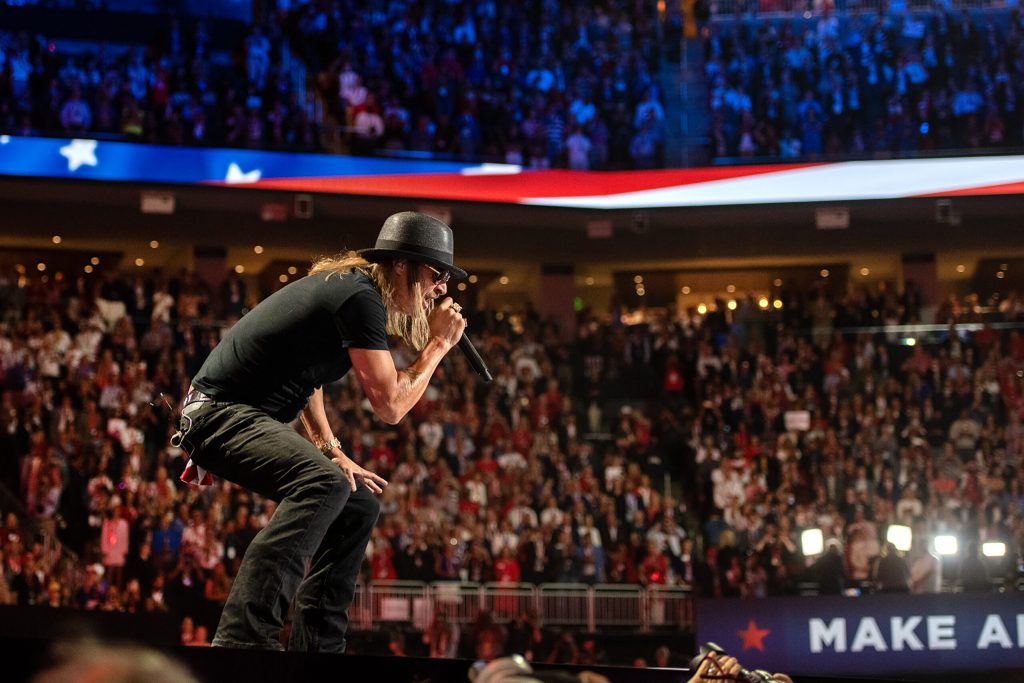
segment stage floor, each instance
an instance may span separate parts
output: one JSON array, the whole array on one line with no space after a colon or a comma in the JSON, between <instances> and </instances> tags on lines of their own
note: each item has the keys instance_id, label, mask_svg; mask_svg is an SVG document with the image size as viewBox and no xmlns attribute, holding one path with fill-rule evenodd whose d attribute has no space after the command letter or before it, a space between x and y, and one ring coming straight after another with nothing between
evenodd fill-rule
<instances>
[{"instance_id":1,"label":"stage floor","mask_svg":"<svg viewBox=\"0 0 1024 683\"><path fill-rule=\"evenodd\" d=\"M336 655L187 647L153 648L185 665L197 679L206 683L233 681L287 683L318 680L375 681L382 683L468 683L468 671L474 662L457 659L430 659L415 657L385 657L362 655ZM0 638L0 654L5 672L1 679L7 683L19 683L32 680L34 676L54 663L55 643L33 638ZM624 667L596 666L581 667L538 664L534 669L541 671L559 670L568 672L593 671L605 676L611 683L685 683L690 675L682 669L635 669Z\"/></svg>"},{"instance_id":2,"label":"stage floor","mask_svg":"<svg viewBox=\"0 0 1024 683\"><path fill-rule=\"evenodd\" d=\"M0 607L0 682L13 683L28 681L55 662L54 653L64 644L85 640L113 644L128 644L158 651L185 665L198 680L208 683L231 681L285 683L312 680L372 681L382 683L466 683L473 661L461 659L435 659L354 654L336 655L175 646L178 635L175 621L162 614L131 614L34 608ZM691 675L686 669L639 669L615 666L565 666L534 664L535 670L543 672L555 670L573 673L588 670L604 675L611 683L686 683ZM794 676L796 683L866 680L862 678ZM1020 683L1021 679L985 676L986 683L1009 681ZM933 678L894 677L888 681L937 680ZM627 648L632 641L625 634L621 640ZM90 680L106 681L115 679L98 677Z\"/></svg>"}]
</instances>

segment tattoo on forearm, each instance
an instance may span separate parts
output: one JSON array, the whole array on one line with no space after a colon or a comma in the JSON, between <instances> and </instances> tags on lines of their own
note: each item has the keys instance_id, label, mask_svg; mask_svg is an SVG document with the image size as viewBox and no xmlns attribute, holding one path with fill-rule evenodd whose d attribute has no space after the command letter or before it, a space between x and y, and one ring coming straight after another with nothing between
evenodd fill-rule
<instances>
[{"instance_id":1,"label":"tattoo on forearm","mask_svg":"<svg viewBox=\"0 0 1024 683\"><path fill-rule=\"evenodd\" d=\"M415 382L418 377L423 374L422 372L411 368L405 368L404 371L409 377L411 382Z\"/></svg>"}]
</instances>

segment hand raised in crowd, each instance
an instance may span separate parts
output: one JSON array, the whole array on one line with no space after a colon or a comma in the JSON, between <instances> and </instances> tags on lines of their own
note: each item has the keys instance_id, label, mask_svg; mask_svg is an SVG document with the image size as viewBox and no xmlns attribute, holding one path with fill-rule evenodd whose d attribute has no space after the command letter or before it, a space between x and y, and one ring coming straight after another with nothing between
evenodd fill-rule
<instances>
[{"instance_id":1,"label":"hand raised in crowd","mask_svg":"<svg viewBox=\"0 0 1024 683\"><path fill-rule=\"evenodd\" d=\"M701 662L693 676L689 679L688 683L707 683L713 681L740 681L741 666L736 658L726 655L719 656L710 651Z\"/></svg>"},{"instance_id":2,"label":"hand raised in crowd","mask_svg":"<svg viewBox=\"0 0 1024 683\"><path fill-rule=\"evenodd\" d=\"M689 679L688 683L704 683L712 681L742 681L741 675L742 667L736 658L728 655L717 655L711 651L702 661L694 675ZM772 678L780 683L794 683L788 675L781 673L773 673Z\"/></svg>"}]
</instances>

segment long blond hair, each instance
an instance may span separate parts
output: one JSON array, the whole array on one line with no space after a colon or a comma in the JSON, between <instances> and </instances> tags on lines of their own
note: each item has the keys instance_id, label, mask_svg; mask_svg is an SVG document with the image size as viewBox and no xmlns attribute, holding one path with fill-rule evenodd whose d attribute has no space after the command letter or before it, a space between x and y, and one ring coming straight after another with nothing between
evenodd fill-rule
<instances>
[{"instance_id":1,"label":"long blond hair","mask_svg":"<svg viewBox=\"0 0 1024 683\"><path fill-rule=\"evenodd\" d=\"M398 277L394 267L394 261L371 263L352 250L333 256L320 257L312 264L308 275L324 274L326 278L348 274L358 270L367 276L381 296L387 316L386 334L400 338L415 351L420 351L429 341L429 325L425 309L419 305L412 305L413 314L402 311L398 305L395 297ZM424 295L412 263L410 261L405 284L408 289L411 302L422 302Z\"/></svg>"}]
</instances>

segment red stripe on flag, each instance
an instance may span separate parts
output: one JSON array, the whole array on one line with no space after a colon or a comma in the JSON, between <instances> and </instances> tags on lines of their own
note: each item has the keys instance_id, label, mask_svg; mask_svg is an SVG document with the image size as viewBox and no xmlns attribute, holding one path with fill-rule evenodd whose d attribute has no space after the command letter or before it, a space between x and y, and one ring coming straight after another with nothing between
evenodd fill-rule
<instances>
[{"instance_id":1,"label":"red stripe on flag","mask_svg":"<svg viewBox=\"0 0 1024 683\"><path fill-rule=\"evenodd\" d=\"M466 175L460 174L418 174L305 178L273 178L245 184L246 188L269 189L355 195L413 197L489 202L514 203L526 198L581 196L602 196L739 178L817 166L822 164L797 164L662 170L650 171L594 172L559 170L529 171L513 174Z\"/></svg>"},{"instance_id":2,"label":"red stripe on flag","mask_svg":"<svg viewBox=\"0 0 1024 683\"><path fill-rule=\"evenodd\" d=\"M937 197L983 195L999 195L1024 194L1024 182L1013 182L1009 183L970 187L920 195L920 197Z\"/></svg>"}]
</instances>

